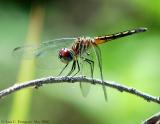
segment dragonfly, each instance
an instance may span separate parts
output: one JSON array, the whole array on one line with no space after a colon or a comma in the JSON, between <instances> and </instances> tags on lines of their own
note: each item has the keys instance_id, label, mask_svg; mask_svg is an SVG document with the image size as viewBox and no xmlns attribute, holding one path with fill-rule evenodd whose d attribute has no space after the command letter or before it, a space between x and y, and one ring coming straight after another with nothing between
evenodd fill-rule
<instances>
[{"instance_id":1,"label":"dragonfly","mask_svg":"<svg viewBox=\"0 0 160 124\"><path fill-rule=\"evenodd\" d=\"M84 63L86 63L89 65L90 69L90 75L93 80L93 77L94 67L95 61L90 57L93 53L96 57L96 59L100 74L101 79L102 87L104 94L105 100L107 100L107 94L103 76L102 67L102 62L101 51L99 45L113 40L141 32L144 32L148 29L146 28L141 27L139 28L133 29L107 35L94 37L93 38L89 37L66 38L64 38L56 39L44 42L43 42L37 47L32 46L32 45L16 47L13 51L13 53L17 54L17 52L22 51L26 51L26 49L29 53L30 54L36 57L39 57L50 50L56 50L56 54L58 54L58 57L60 61L65 64L61 71L60 71L58 75L60 75L65 71L69 64L71 64L70 69L67 73L66 77L67 76L74 76L80 73L81 69L83 69L81 65ZM81 81L80 83L80 87L83 87L83 83ZM89 52L89 49L92 49L92 53ZM84 88L81 88L82 93L84 92L83 89Z\"/></svg>"}]
</instances>

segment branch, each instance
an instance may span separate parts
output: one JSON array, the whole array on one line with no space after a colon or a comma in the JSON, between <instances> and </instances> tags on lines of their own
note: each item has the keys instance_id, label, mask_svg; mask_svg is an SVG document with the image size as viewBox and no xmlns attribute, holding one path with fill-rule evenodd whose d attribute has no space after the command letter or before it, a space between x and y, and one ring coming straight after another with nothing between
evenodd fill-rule
<instances>
[{"instance_id":1,"label":"branch","mask_svg":"<svg viewBox=\"0 0 160 124\"><path fill-rule=\"evenodd\" d=\"M25 82L23 83L16 84L1 91L0 92L0 100L3 97L8 95L16 91L29 87L33 87L37 88L45 84L60 83L68 82L69 83L81 82L84 83L97 84L102 85L102 84L101 80L88 78L84 76L70 77L62 76L64 77L48 77L34 80ZM104 81L105 86L107 86L111 88L117 89L118 91L123 92L123 91L140 97L149 102L154 102L160 104L160 97L153 96L143 92L137 90L131 87L126 86L118 83L116 83L112 81Z\"/></svg>"},{"instance_id":2,"label":"branch","mask_svg":"<svg viewBox=\"0 0 160 124\"><path fill-rule=\"evenodd\" d=\"M160 112L158 113L154 115L153 115L144 121L142 124L160 124Z\"/></svg>"}]
</instances>

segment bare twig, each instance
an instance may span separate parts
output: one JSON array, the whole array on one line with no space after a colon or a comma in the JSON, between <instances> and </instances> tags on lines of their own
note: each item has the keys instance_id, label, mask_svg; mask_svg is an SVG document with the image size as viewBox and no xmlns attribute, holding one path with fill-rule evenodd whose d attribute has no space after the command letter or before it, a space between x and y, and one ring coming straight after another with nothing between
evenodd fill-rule
<instances>
[{"instance_id":1,"label":"bare twig","mask_svg":"<svg viewBox=\"0 0 160 124\"><path fill-rule=\"evenodd\" d=\"M153 115L144 121L142 124L160 124L160 112L158 113L157 113Z\"/></svg>"},{"instance_id":2,"label":"bare twig","mask_svg":"<svg viewBox=\"0 0 160 124\"><path fill-rule=\"evenodd\" d=\"M16 84L1 91L0 92L0 98L3 98L1 97L6 96L16 91L29 87L33 87L37 88L45 84L58 83L65 83L63 82L73 83L78 82L89 83L93 84L94 81L94 84L98 84L102 85L102 84L101 80L88 78L84 76L71 77L67 76L69 77L64 76L66 77L48 77L34 80L22 83ZM137 90L131 87L128 87L124 85L110 81L104 81L105 85L106 86L116 89L122 92L124 91L125 92L129 92L127 93L133 94L140 97L149 102L152 102L150 101L160 104L160 97L153 96L143 92Z\"/></svg>"}]
</instances>

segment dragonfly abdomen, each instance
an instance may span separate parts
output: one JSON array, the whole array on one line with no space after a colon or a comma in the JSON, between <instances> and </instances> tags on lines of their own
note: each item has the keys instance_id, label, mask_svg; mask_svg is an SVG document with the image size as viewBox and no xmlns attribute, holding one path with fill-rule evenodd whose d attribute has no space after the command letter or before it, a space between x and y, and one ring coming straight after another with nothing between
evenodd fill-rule
<instances>
[{"instance_id":1,"label":"dragonfly abdomen","mask_svg":"<svg viewBox=\"0 0 160 124\"><path fill-rule=\"evenodd\" d=\"M106 42L116 39L127 36L138 33L143 32L147 30L147 28L136 28L138 29L129 30L125 31L112 34L103 36L99 36L95 38L95 42L96 44L100 44Z\"/></svg>"}]
</instances>

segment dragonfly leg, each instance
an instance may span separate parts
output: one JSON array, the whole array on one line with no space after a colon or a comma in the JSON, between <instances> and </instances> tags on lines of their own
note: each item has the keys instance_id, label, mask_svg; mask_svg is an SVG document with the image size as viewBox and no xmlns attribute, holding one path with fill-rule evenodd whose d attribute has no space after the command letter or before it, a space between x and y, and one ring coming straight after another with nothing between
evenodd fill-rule
<instances>
[{"instance_id":1,"label":"dragonfly leg","mask_svg":"<svg viewBox=\"0 0 160 124\"><path fill-rule=\"evenodd\" d=\"M91 78L93 79L94 66L94 61L91 60L87 58L84 58L84 62L85 61L90 65L91 73ZM93 83L94 85L94 80Z\"/></svg>"},{"instance_id":2,"label":"dragonfly leg","mask_svg":"<svg viewBox=\"0 0 160 124\"><path fill-rule=\"evenodd\" d=\"M73 73L76 68L76 61L73 61L72 67L70 71L67 75L68 76L69 76Z\"/></svg>"},{"instance_id":3,"label":"dragonfly leg","mask_svg":"<svg viewBox=\"0 0 160 124\"><path fill-rule=\"evenodd\" d=\"M80 71L80 66L78 60L76 62L78 67L78 71L73 75L73 77L79 73Z\"/></svg>"},{"instance_id":4,"label":"dragonfly leg","mask_svg":"<svg viewBox=\"0 0 160 124\"><path fill-rule=\"evenodd\" d=\"M58 75L59 77L61 75L64 70L65 70L68 65L68 62Z\"/></svg>"}]
</instances>

